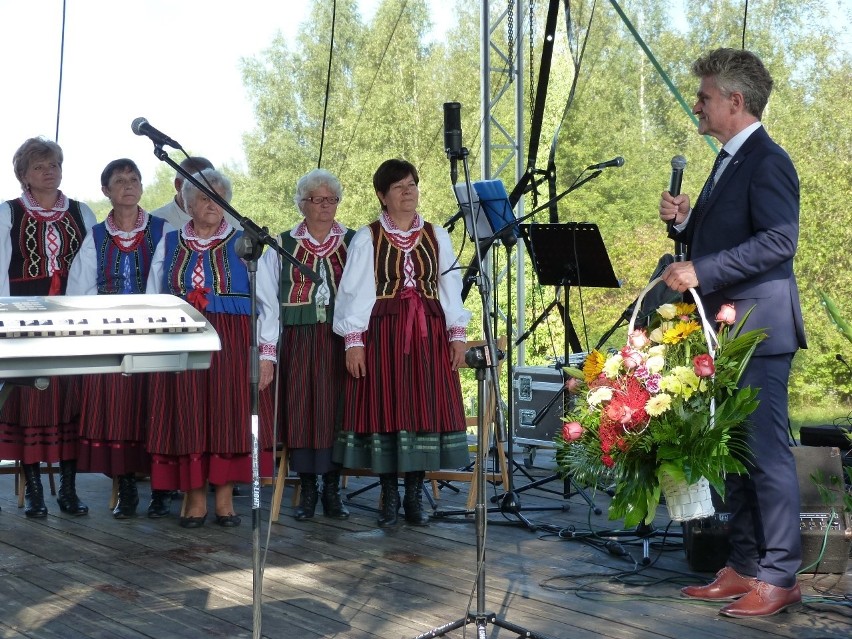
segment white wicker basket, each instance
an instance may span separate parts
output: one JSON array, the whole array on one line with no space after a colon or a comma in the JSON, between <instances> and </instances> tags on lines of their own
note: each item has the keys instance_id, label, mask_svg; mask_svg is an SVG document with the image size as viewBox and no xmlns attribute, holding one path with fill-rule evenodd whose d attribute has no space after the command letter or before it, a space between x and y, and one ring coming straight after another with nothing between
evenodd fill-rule
<instances>
[{"instance_id":1,"label":"white wicker basket","mask_svg":"<svg viewBox=\"0 0 852 639\"><path fill-rule=\"evenodd\" d=\"M688 485L683 481L674 480L668 473L661 473L661 488L666 500L667 506L671 520L680 522L712 516L715 512L708 480L702 476L696 484ZM690 288L695 305L701 321L702 329L709 353L714 360L716 351L718 347L718 340L712 326L708 320L697 292L694 288ZM644 296L657 284L662 282L662 278L656 278L651 281L640 294L635 304L633 312L628 325L628 331L632 333ZM715 415L715 402L711 401L710 406L710 420Z\"/></svg>"},{"instance_id":2,"label":"white wicker basket","mask_svg":"<svg viewBox=\"0 0 852 639\"><path fill-rule=\"evenodd\" d=\"M674 480L668 473L661 473L661 488L665 498L670 518L674 521L680 522L712 516L715 512L708 480L702 476L697 483L688 485L683 481Z\"/></svg>"}]
</instances>

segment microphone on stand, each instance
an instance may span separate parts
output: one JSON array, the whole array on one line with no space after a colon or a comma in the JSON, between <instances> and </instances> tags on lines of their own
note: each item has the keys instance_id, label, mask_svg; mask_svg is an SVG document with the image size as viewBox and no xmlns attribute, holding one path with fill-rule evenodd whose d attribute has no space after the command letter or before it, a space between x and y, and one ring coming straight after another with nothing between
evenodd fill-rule
<instances>
[{"instance_id":1,"label":"microphone on stand","mask_svg":"<svg viewBox=\"0 0 852 639\"><path fill-rule=\"evenodd\" d=\"M131 128L134 134L141 136L145 136L152 140L157 146L169 146L173 148L182 150L182 146L177 142L173 140L168 136L150 125L146 118L142 117L138 117L132 121Z\"/></svg>"},{"instance_id":2,"label":"microphone on stand","mask_svg":"<svg viewBox=\"0 0 852 639\"><path fill-rule=\"evenodd\" d=\"M668 191L671 196L675 197L680 195L684 170L686 166L687 162L686 158L680 154L672 158L671 163L672 171ZM675 261L683 261L685 256L685 250L683 246L680 242L676 242L675 251ZM667 226L670 235L674 230L675 218L668 221Z\"/></svg>"},{"instance_id":3,"label":"microphone on stand","mask_svg":"<svg viewBox=\"0 0 852 639\"><path fill-rule=\"evenodd\" d=\"M455 185L458 177L457 170L457 159L462 156L462 136L460 110L461 106L459 102L448 102L443 104L444 118L444 132L445 152L450 160L451 176L452 185Z\"/></svg>"},{"instance_id":4,"label":"microphone on stand","mask_svg":"<svg viewBox=\"0 0 852 639\"><path fill-rule=\"evenodd\" d=\"M608 161L602 162L588 166L585 170L599 170L612 167L620 167L624 165L625 161L623 157L619 156Z\"/></svg>"}]
</instances>

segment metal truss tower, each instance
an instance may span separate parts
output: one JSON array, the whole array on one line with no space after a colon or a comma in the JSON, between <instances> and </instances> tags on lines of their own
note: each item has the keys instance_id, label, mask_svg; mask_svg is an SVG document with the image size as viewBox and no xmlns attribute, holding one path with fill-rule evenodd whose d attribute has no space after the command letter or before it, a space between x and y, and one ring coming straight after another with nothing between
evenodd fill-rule
<instances>
[{"instance_id":1,"label":"metal truss tower","mask_svg":"<svg viewBox=\"0 0 852 639\"><path fill-rule=\"evenodd\" d=\"M480 61L482 133L481 173L484 179L502 179L509 189L520 181L526 171L524 142L525 126L524 102L525 98L524 68L525 56L524 41L530 37L525 28L528 23L531 3L508 0L500 2L481 0L481 57ZM525 286L523 269L525 249L522 242L518 242L513 252L513 259L516 270L516 290L514 302L514 336L524 333ZM515 352L515 364L524 365L525 348L522 343ZM524 202L520 199L515 209L516 217L522 217ZM509 99L514 101L513 108L507 108ZM485 263L484 268L490 268L491 264ZM513 335L506 335L509 340L513 340ZM507 276L505 270L499 278Z\"/></svg>"}]
</instances>

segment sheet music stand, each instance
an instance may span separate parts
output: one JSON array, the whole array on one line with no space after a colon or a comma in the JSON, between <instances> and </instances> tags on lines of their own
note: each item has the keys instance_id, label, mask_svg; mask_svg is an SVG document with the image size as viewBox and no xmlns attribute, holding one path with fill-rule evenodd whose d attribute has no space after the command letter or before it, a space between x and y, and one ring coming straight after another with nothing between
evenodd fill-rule
<instances>
[{"instance_id":1,"label":"sheet music stand","mask_svg":"<svg viewBox=\"0 0 852 639\"><path fill-rule=\"evenodd\" d=\"M569 287L574 286L602 288L619 288L620 284L616 277L597 225L593 223L570 222L553 224L524 224L518 225L540 284L564 287L565 293L564 303L560 305L558 295L515 344L520 344L546 317L554 306L558 306L565 326L565 348L564 355L566 363L569 352L580 353L582 349L569 315Z\"/></svg>"},{"instance_id":2,"label":"sheet music stand","mask_svg":"<svg viewBox=\"0 0 852 639\"><path fill-rule=\"evenodd\" d=\"M503 231L510 229L516 239L520 236L517 221L502 180L485 180L472 183L473 191L473 199L472 208L468 201L467 185L463 184L454 185L455 196L466 219L466 228L472 241L472 226L470 222L471 208L477 224L477 232L480 240L489 239L496 239L495 235L500 235L505 244L505 236L502 236Z\"/></svg>"}]
</instances>

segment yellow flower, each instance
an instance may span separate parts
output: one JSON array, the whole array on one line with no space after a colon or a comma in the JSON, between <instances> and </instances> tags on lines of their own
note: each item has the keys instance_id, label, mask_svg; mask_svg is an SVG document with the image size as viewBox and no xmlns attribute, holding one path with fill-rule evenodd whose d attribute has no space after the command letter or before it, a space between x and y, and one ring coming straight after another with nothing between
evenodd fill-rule
<instances>
[{"instance_id":1,"label":"yellow flower","mask_svg":"<svg viewBox=\"0 0 852 639\"><path fill-rule=\"evenodd\" d=\"M674 395L683 397L687 400L699 387L700 381L691 368L683 366L678 366L673 368L669 374L663 377L660 381L660 389Z\"/></svg>"},{"instance_id":2,"label":"yellow flower","mask_svg":"<svg viewBox=\"0 0 852 639\"><path fill-rule=\"evenodd\" d=\"M689 303L680 302L675 304L676 308L676 314L679 316L689 315L696 311L697 308L695 304Z\"/></svg>"},{"instance_id":3,"label":"yellow flower","mask_svg":"<svg viewBox=\"0 0 852 639\"><path fill-rule=\"evenodd\" d=\"M615 354L607 359L603 366L603 373L610 379L615 379L618 375L621 369L623 358L620 354Z\"/></svg>"},{"instance_id":4,"label":"yellow flower","mask_svg":"<svg viewBox=\"0 0 852 639\"><path fill-rule=\"evenodd\" d=\"M694 321L690 321L688 322L679 322L674 327L667 330L663 333L662 342L666 344L677 344L687 339L689 335L700 330L700 325Z\"/></svg>"},{"instance_id":5,"label":"yellow flower","mask_svg":"<svg viewBox=\"0 0 852 639\"><path fill-rule=\"evenodd\" d=\"M657 395L650 398L646 404L645 409L648 414L653 417L659 416L670 408L672 399L671 396L665 393L660 393Z\"/></svg>"},{"instance_id":6,"label":"yellow flower","mask_svg":"<svg viewBox=\"0 0 852 639\"><path fill-rule=\"evenodd\" d=\"M602 372L605 359L603 354L595 349L589 353L584 362L583 367L584 382L589 383L597 378L600 374Z\"/></svg>"}]
</instances>

